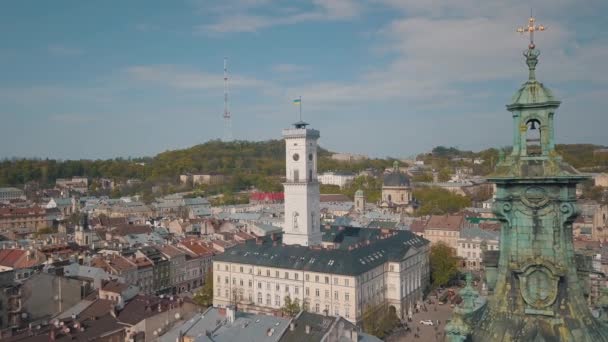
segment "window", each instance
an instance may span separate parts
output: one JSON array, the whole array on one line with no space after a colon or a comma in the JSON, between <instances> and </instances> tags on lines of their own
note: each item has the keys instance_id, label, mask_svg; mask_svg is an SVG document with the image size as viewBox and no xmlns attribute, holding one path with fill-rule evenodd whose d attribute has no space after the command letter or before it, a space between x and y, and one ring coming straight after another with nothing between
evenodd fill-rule
<instances>
[{"instance_id":1,"label":"window","mask_svg":"<svg viewBox=\"0 0 608 342\"><path fill-rule=\"evenodd\" d=\"M271 288L271 284L269 281L267 284L267 290L270 290Z\"/></svg>"},{"instance_id":2,"label":"window","mask_svg":"<svg viewBox=\"0 0 608 342\"><path fill-rule=\"evenodd\" d=\"M275 271L275 277L278 278L279 278L279 271Z\"/></svg>"},{"instance_id":3,"label":"window","mask_svg":"<svg viewBox=\"0 0 608 342\"><path fill-rule=\"evenodd\" d=\"M241 278L240 280L240 286L243 286L244 284L243 280Z\"/></svg>"},{"instance_id":4,"label":"window","mask_svg":"<svg viewBox=\"0 0 608 342\"><path fill-rule=\"evenodd\" d=\"M298 171L297 169L293 171L293 181L295 182L299 182L299 169Z\"/></svg>"},{"instance_id":5,"label":"window","mask_svg":"<svg viewBox=\"0 0 608 342\"><path fill-rule=\"evenodd\" d=\"M319 289L315 289L315 293L316 297L319 297L320 295L320 290Z\"/></svg>"},{"instance_id":6,"label":"window","mask_svg":"<svg viewBox=\"0 0 608 342\"><path fill-rule=\"evenodd\" d=\"M309 281L309 274L306 274L305 276L305 280L308 281Z\"/></svg>"},{"instance_id":7,"label":"window","mask_svg":"<svg viewBox=\"0 0 608 342\"><path fill-rule=\"evenodd\" d=\"M285 272L284 275L285 279L289 279L289 272Z\"/></svg>"},{"instance_id":8,"label":"window","mask_svg":"<svg viewBox=\"0 0 608 342\"><path fill-rule=\"evenodd\" d=\"M329 278L327 275L325 278L325 284L329 284Z\"/></svg>"},{"instance_id":9,"label":"window","mask_svg":"<svg viewBox=\"0 0 608 342\"><path fill-rule=\"evenodd\" d=\"M335 316L339 316L339 308L340 307L336 306L334 312Z\"/></svg>"},{"instance_id":10,"label":"window","mask_svg":"<svg viewBox=\"0 0 608 342\"><path fill-rule=\"evenodd\" d=\"M260 275L261 275L261 269L256 270L258 271L257 274Z\"/></svg>"},{"instance_id":11,"label":"window","mask_svg":"<svg viewBox=\"0 0 608 342\"><path fill-rule=\"evenodd\" d=\"M243 273L243 268L241 265L240 269L240 273Z\"/></svg>"},{"instance_id":12,"label":"window","mask_svg":"<svg viewBox=\"0 0 608 342\"><path fill-rule=\"evenodd\" d=\"M345 286L349 286L349 279L344 279L344 284Z\"/></svg>"},{"instance_id":13,"label":"window","mask_svg":"<svg viewBox=\"0 0 608 342\"><path fill-rule=\"evenodd\" d=\"M308 296L309 296L309 291L310 293L309 288L310 287L306 287L305 290L305 295Z\"/></svg>"},{"instance_id":14,"label":"window","mask_svg":"<svg viewBox=\"0 0 608 342\"><path fill-rule=\"evenodd\" d=\"M225 271L229 271L229 266L227 265L225 265Z\"/></svg>"},{"instance_id":15,"label":"window","mask_svg":"<svg viewBox=\"0 0 608 342\"><path fill-rule=\"evenodd\" d=\"M270 294L266 294L266 305L270 306L271 304L271 296Z\"/></svg>"},{"instance_id":16,"label":"window","mask_svg":"<svg viewBox=\"0 0 608 342\"><path fill-rule=\"evenodd\" d=\"M325 290L325 298L329 298L330 297L330 293L329 290Z\"/></svg>"},{"instance_id":17,"label":"window","mask_svg":"<svg viewBox=\"0 0 608 342\"><path fill-rule=\"evenodd\" d=\"M236 285L236 278L232 278L232 285Z\"/></svg>"},{"instance_id":18,"label":"window","mask_svg":"<svg viewBox=\"0 0 608 342\"><path fill-rule=\"evenodd\" d=\"M227 277L225 277L225 284L229 284L229 278Z\"/></svg>"},{"instance_id":19,"label":"window","mask_svg":"<svg viewBox=\"0 0 608 342\"><path fill-rule=\"evenodd\" d=\"M298 281L299 275L298 273L294 273L294 277L296 281L297 279Z\"/></svg>"},{"instance_id":20,"label":"window","mask_svg":"<svg viewBox=\"0 0 608 342\"><path fill-rule=\"evenodd\" d=\"M392 272L394 272L394 265L390 265L389 267L389 271Z\"/></svg>"},{"instance_id":21,"label":"window","mask_svg":"<svg viewBox=\"0 0 608 342\"><path fill-rule=\"evenodd\" d=\"M289 286L287 285L285 285L285 292L289 293Z\"/></svg>"},{"instance_id":22,"label":"window","mask_svg":"<svg viewBox=\"0 0 608 342\"><path fill-rule=\"evenodd\" d=\"M299 293L299 288L297 285L294 290L294 292L297 296Z\"/></svg>"},{"instance_id":23,"label":"window","mask_svg":"<svg viewBox=\"0 0 608 342\"><path fill-rule=\"evenodd\" d=\"M279 297L279 295L275 295L275 306L277 306L277 307L281 305L280 295Z\"/></svg>"},{"instance_id":24,"label":"window","mask_svg":"<svg viewBox=\"0 0 608 342\"><path fill-rule=\"evenodd\" d=\"M279 291L280 289L280 285L278 282L276 285L276 290Z\"/></svg>"},{"instance_id":25,"label":"window","mask_svg":"<svg viewBox=\"0 0 608 342\"><path fill-rule=\"evenodd\" d=\"M257 297L259 298L257 299L258 303L258 304L262 304L262 293L260 292L259 291Z\"/></svg>"},{"instance_id":26,"label":"window","mask_svg":"<svg viewBox=\"0 0 608 342\"><path fill-rule=\"evenodd\" d=\"M252 285L252 280L249 280L248 283L248 284L251 289Z\"/></svg>"},{"instance_id":27,"label":"window","mask_svg":"<svg viewBox=\"0 0 608 342\"><path fill-rule=\"evenodd\" d=\"M217 296L220 297L221 295L221 289L219 286L217 289Z\"/></svg>"},{"instance_id":28,"label":"window","mask_svg":"<svg viewBox=\"0 0 608 342\"><path fill-rule=\"evenodd\" d=\"M230 293L229 289L226 289L225 292L225 297L227 298L231 297L230 296L229 292Z\"/></svg>"},{"instance_id":29,"label":"window","mask_svg":"<svg viewBox=\"0 0 608 342\"><path fill-rule=\"evenodd\" d=\"M266 276L269 277L270 277L270 270L266 270Z\"/></svg>"},{"instance_id":30,"label":"window","mask_svg":"<svg viewBox=\"0 0 608 342\"><path fill-rule=\"evenodd\" d=\"M319 277L317 274L315 277L315 282L319 282Z\"/></svg>"},{"instance_id":31,"label":"window","mask_svg":"<svg viewBox=\"0 0 608 342\"><path fill-rule=\"evenodd\" d=\"M337 300L339 299L339 295L338 291L335 291L334 294L334 299Z\"/></svg>"},{"instance_id":32,"label":"window","mask_svg":"<svg viewBox=\"0 0 608 342\"><path fill-rule=\"evenodd\" d=\"M339 279L340 278L334 277L334 285L338 285Z\"/></svg>"},{"instance_id":33,"label":"window","mask_svg":"<svg viewBox=\"0 0 608 342\"><path fill-rule=\"evenodd\" d=\"M258 283L258 289L261 289L262 287L262 282L258 282L257 285Z\"/></svg>"},{"instance_id":34,"label":"window","mask_svg":"<svg viewBox=\"0 0 608 342\"><path fill-rule=\"evenodd\" d=\"M345 293L345 301L349 301L350 298L349 293Z\"/></svg>"},{"instance_id":35,"label":"window","mask_svg":"<svg viewBox=\"0 0 608 342\"><path fill-rule=\"evenodd\" d=\"M350 309L347 305L347 307L345 307L345 318L349 318L350 316L349 311L350 313Z\"/></svg>"},{"instance_id":36,"label":"window","mask_svg":"<svg viewBox=\"0 0 608 342\"><path fill-rule=\"evenodd\" d=\"M320 305L321 304L317 303L315 305L315 312L318 313L319 313L320 309Z\"/></svg>"}]
</instances>

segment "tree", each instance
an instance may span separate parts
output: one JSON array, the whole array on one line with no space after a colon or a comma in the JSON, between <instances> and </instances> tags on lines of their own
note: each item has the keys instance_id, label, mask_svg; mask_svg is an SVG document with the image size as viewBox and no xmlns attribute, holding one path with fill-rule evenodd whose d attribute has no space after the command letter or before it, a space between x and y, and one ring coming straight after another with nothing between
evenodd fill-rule
<instances>
[{"instance_id":1,"label":"tree","mask_svg":"<svg viewBox=\"0 0 608 342\"><path fill-rule=\"evenodd\" d=\"M433 286L436 287L446 285L450 280L453 277L458 273L458 259L456 258L454 249L450 247L443 242L437 242L431 246L430 261L431 274Z\"/></svg>"},{"instance_id":2,"label":"tree","mask_svg":"<svg viewBox=\"0 0 608 342\"><path fill-rule=\"evenodd\" d=\"M432 187L422 187L415 189L413 195L421 204L415 214L419 216L451 214L459 211L464 208L471 206L471 200L467 197L453 193L447 190L434 186Z\"/></svg>"},{"instance_id":3,"label":"tree","mask_svg":"<svg viewBox=\"0 0 608 342\"><path fill-rule=\"evenodd\" d=\"M298 314L301 310L299 303L299 299L297 297L296 299L292 301L289 295L284 298L284 305L281 309L284 314L288 316L293 317Z\"/></svg>"},{"instance_id":4,"label":"tree","mask_svg":"<svg viewBox=\"0 0 608 342\"><path fill-rule=\"evenodd\" d=\"M194 295L193 299L195 303L201 306L206 307L213 305L213 273L210 268L205 275L204 284L202 288Z\"/></svg>"},{"instance_id":5,"label":"tree","mask_svg":"<svg viewBox=\"0 0 608 342\"><path fill-rule=\"evenodd\" d=\"M377 306L369 305L364 308L363 315L363 331L382 339L399 324L399 319L393 306L386 308L386 306L380 305Z\"/></svg>"}]
</instances>

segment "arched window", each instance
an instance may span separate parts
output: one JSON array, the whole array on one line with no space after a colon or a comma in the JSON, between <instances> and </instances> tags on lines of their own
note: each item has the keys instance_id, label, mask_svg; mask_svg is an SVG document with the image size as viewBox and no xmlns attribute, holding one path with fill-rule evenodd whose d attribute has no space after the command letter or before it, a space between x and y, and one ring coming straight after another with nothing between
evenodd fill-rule
<instances>
[{"instance_id":1,"label":"arched window","mask_svg":"<svg viewBox=\"0 0 608 342\"><path fill-rule=\"evenodd\" d=\"M540 120L535 119L530 119L526 124L527 128L526 133L526 147L528 155L539 155L542 153L541 146L541 134L542 136Z\"/></svg>"}]
</instances>

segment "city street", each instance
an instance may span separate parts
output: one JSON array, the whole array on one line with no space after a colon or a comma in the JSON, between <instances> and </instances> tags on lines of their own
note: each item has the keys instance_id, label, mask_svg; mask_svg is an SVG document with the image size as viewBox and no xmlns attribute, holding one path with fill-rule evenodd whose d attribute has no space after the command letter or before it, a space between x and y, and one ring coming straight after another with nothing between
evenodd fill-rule
<instances>
[{"instance_id":1,"label":"city street","mask_svg":"<svg viewBox=\"0 0 608 342\"><path fill-rule=\"evenodd\" d=\"M426 304L428 310L427 312L423 311L413 315L412 322L406 322L412 331L406 332L402 329L399 330L387 337L386 341L393 342L397 342L422 341L426 342L439 341L443 341L444 328L447 320L451 319L452 311L449 304L437 305L439 304ZM420 320L432 320L434 325L432 326L428 326L420 324ZM441 321L439 325L435 324L437 320ZM414 336L416 333L420 336L418 339ZM437 333L441 334L437 339ZM436 306L437 311L433 310Z\"/></svg>"}]
</instances>

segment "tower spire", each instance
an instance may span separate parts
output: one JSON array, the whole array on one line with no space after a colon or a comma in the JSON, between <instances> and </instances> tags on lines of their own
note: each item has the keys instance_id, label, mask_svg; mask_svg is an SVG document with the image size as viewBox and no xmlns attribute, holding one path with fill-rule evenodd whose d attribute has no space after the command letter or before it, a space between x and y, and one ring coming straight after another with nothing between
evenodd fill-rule
<instances>
[{"instance_id":1,"label":"tower spire","mask_svg":"<svg viewBox=\"0 0 608 342\"><path fill-rule=\"evenodd\" d=\"M224 70L223 68L224 76L224 111L223 115L225 127L224 128L225 132L224 133L224 141L232 141L231 114L229 110L228 95L228 78L227 63L227 59L225 56L224 61Z\"/></svg>"}]
</instances>

